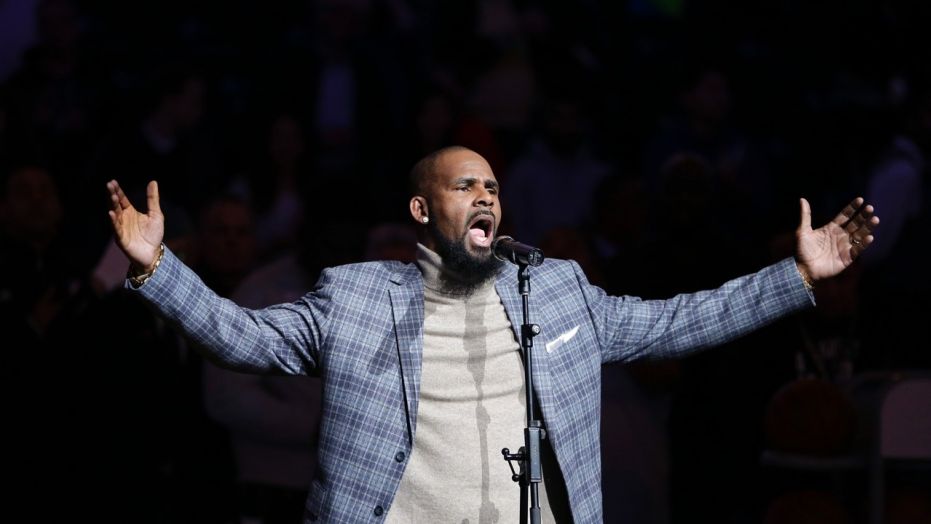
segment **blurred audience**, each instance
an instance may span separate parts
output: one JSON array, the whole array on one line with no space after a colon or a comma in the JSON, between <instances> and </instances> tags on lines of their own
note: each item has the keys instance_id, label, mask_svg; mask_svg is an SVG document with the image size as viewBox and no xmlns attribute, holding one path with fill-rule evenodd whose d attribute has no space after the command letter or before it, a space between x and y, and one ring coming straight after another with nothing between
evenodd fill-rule
<instances>
[{"instance_id":1,"label":"blurred audience","mask_svg":"<svg viewBox=\"0 0 931 524\"><path fill-rule=\"evenodd\" d=\"M203 127L208 89L206 76L198 68L184 64L173 64L156 70L148 83L143 117L124 119L100 144L93 164L94 178L101 183L118 177L130 197L140 197L144 201L146 184L151 180L157 180L168 198L162 201L163 211L170 219L195 221L204 202L223 188L216 145Z\"/></svg>"},{"instance_id":2,"label":"blurred audience","mask_svg":"<svg viewBox=\"0 0 931 524\"><path fill-rule=\"evenodd\" d=\"M259 144L263 146L255 161L251 162L244 173L233 180L231 191L248 201L256 211L257 245L260 259L268 260L293 247L298 238L302 218L305 213L305 203L311 196L310 191L314 183L307 151L307 139L302 122L292 112L280 112L273 117L268 125L263 127Z\"/></svg>"},{"instance_id":3,"label":"blurred audience","mask_svg":"<svg viewBox=\"0 0 931 524\"><path fill-rule=\"evenodd\" d=\"M15 360L5 369L16 443L41 443L43 452L17 457L24 481L47 493L48 472L30 459L61 448L61 480L76 486L68 508L98 521L229 522L246 517L272 520L270 506L295 516L313 465L286 467L285 462L312 464L316 393L314 383L218 381L217 387L182 338L122 292L127 263L113 250L102 209L103 181L116 176L137 203L151 178L162 185L168 244L220 292L256 306L300 296L325 266L367 259L412 260L413 246L404 213L409 165L428 151L458 142L486 156L502 184L503 233L544 248L548 257L575 257L591 279L613 293L651 298L711 286L790 253L778 248L798 218L773 212L787 199L836 202L862 190L884 219L875 244L854 270L814 291L820 308L695 359L604 370L605 516L631 523L837 521L861 513L849 500L774 488L758 460L766 441L766 412L791 447L825 449L827 436L840 448L845 408L828 394L793 396L813 380L836 381L870 370L931 367L922 343L930 293L927 271L929 112L926 65L928 7L917 3L806 6L782 5L761 17L754 11L688 2L576 3L475 0L464 2L326 0L268 5L172 3L141 17L122 3L67 0L0 1L0 321ZM890 501L890 519L924 518L927 498L906 496ZM838 425L817 435L784 435L794 416ZM46 380L21 370L61 369ZM45 403L40 392L68 391ZM238 461L228 454L227 427ZM37 504L30 518L52 510Z\"/></svg>"},{"instance_id":4,"label":"blurred audience","mask_svg":"<svg viewBox=\"0 0 931 524\"><path fill-rule=\"evenodd\" d=\"M598 158L589 145L587 121L582 102L571 96L551 95L544 103L542 110L541 135L534 140L527 149L516 157L502 185L502 197L508 208L504 219L509 225L514 237L523 242L533 245L539 244L547 232L556 227L580 227L592 220L591 205L597 184L610 173L610 166Z\"/></svg>"},{"instance_id":5,"label":"blurred audience","mask_svg":"<svg viewBox=\"0 0 931 524\"><path fill-rule=\"evenodd\" d=\"M931 157L931 78L916 78L907 88L909 92L899 111L899 126L870 173L865 197L876 198L876 209L888 209L889 218L883 217L882 233L877 236L877 252L864 258L863 294L864 346L860 364L874 368L931 367L931 355L926 351L915 351L915 341L927 339L924 324L931 310L928 297L931 292L931 282L925 270L931 251L927 241L928 229L931 225L931 181L928 176L928 162Z\"/></svg>"},{"instance_id":6,"label":"blurred audience","mask_svg":"<svg viewBox=\"0 0 931 524\"><path fill-rule=\"evenodd\" d=\"M68 257L67 245L62 235L63 212L57 185L44 167L34 164L23 164L5 173L0 186L0 242L3 246L0 256L0 306L4 311L3 317L4 332L14 340L31 340L35 344L44 339L53 323L81 286L84 276L79 265L60 263Z\"/></svg>"}]
</instances>

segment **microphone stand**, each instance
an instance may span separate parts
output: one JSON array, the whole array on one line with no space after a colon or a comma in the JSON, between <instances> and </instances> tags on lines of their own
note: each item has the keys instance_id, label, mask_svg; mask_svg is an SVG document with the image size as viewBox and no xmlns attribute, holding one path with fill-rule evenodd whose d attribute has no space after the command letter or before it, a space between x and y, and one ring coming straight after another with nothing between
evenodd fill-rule
<instances>
[{"instance_id":1,"label":"microphone stand","mask_svg":"<svg viewBox=\"0 0 931 524\"><path fill-rule=\"evenodd\" d=\"M529 266L525 264L518 264L518 283L522 301L522 309L523 323L521 327L521 343L524 360L527 426L524 430L524 445L513 455L508 448L502 449L502 453L512 472L512 480L520 484L520 524L527 524L528 514L528 490L530 499L529 514L530 524L541 524L541 512L539 504L539 484L543 481L540 447L545 435L541 420L536 420L533 399L532 355L533 337L542 331L538 325L530 323L529 306L530 283L529 278ZM519 469L515 471L513 461L518 461Z\"/></svg>"}]
</instances>

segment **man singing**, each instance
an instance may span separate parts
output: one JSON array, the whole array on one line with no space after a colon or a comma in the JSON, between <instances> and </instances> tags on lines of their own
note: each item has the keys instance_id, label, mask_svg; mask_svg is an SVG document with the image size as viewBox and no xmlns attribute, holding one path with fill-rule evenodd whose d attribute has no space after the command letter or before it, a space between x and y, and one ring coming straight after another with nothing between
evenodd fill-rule
<instances>
[{"instance_id":1,"label":"man singing","mask_svg":"<svg viewBox=\"0 0 931 524\"><path fill-rule=\"evenodd\" d=\"M464 147L449 147L426 156L411 172L410 216L420 226L417 263L372 262L325 269L313 290L298 301L250 311L216 295L163 244L164 225L156 182L148 184L148 213L137 211L114 180L107 184L113 208L109 211L117 242L132 264L127 285L197 343L208 358L226 367L248 373L319 374L324 388L317 474L310 488L304 519L309 522L518 522L518 490L501 455L501 447L518 447L523 441L525 398L519 327L522 320L515 265L501 263L491 250L502 214L497 181L484 157ZM813 303L812 287L847 268L871 242L879 219L859 197L827 224L813 231L809 204L802 198L795 256L711 290L653 301L611 296L589 283L575 262L550 259L534 269L531 308L544 331L536 337L533 355L533 391L546 431L543 454L544 481L540 496L544 522L602 522L599 438L601 364L649 357L678 357L726 342Z\"/></svg>"}]
</instances>

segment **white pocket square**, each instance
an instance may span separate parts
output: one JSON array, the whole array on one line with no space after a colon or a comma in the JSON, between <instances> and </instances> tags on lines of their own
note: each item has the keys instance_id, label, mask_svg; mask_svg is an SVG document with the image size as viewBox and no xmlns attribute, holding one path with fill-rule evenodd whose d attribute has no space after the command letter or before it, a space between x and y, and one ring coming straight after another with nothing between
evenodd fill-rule
<instances>
[{"instance_id":1,"label":"white pocket square","mask_svg":"<svg viewBox=\"0 0 931 524\"><path fill-rule=\"evenodd\" d=\"M547 353L550 353L561 345L571 340L577 333L579 329L579 326L577 326L561 334L553 340L546 343L545 348Z\"/></svg>"}]
</instances>

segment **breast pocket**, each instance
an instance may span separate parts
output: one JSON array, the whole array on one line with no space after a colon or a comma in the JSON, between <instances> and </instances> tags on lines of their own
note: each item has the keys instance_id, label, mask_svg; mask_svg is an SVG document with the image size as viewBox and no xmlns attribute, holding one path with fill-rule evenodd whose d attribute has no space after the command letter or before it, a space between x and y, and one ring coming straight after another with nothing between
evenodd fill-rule
<instances>
[{"instance_id":1,"label":"breast pocket","mask_svg":"<svg viewBox=\"0 0 931 524\"><path fill-rule=\"evenodd\" d=\"M574 338L575 338L579 331L580 326L577 325L559 334L553 339L549 341L545 344L545 349L546 353L551 354L557 352Z\"/></svg>"},{"instance_id":2,"label":"breast pocket","mask_svg":"<svg viewBox=\"0 0 931 524\"><path fill-rule=\"evenodd\" d=\"M547 360L549 371L557 382L564 381L568 384L577 384L588 383L595 377L600 375L600 352L590 330L583 325L560 326L558 334L543 345L544 350L541 356Z\"/></svg>"}]
</instances>

